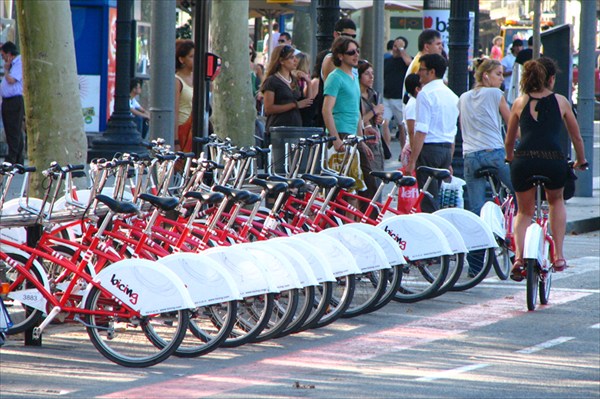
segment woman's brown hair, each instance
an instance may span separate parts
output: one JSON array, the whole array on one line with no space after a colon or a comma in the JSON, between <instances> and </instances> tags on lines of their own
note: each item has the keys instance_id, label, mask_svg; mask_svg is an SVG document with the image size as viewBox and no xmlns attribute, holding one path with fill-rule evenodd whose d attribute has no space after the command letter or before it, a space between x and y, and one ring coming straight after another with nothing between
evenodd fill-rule
<instances>
[{"instance_id":1,"label":"woman's brown hair","mask_svg":"<svg viewBox=\"0 0 600 399\"><path fill-rule=\"evenodd\" d=\"M548 74L545 67L537 60L530 60L525 63L523 67L524 69L522 75L520 84L521 88L521 91L527 94L534 92L538 92L544 90L546 87L547 78Z\"/></svg>"},{"instance_id":2,"label":"woman's brown hair","mask_svg":"<svg viewBox=\"0 0 600 399\"><path fill-rule=\"evenodd\" d=\"M178 70L184 65L180 62L179 58L187 56L194 48L194 42L191 40L185 40L181 39L176 41L176 51L175 56L176 66L176 70Z\"/></svg>"}]
</instances>

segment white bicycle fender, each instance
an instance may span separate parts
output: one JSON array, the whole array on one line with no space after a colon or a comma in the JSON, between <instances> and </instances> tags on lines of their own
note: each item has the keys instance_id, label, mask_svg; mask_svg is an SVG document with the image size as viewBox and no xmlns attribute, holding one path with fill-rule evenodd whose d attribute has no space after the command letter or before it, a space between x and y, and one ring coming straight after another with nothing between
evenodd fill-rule
<instances>
[{"instance_id":1,"label":"white bicycle fender","mask_svg":"<svg viewBox=\"0 0 600 399\"><path fill-rule=\"evenodd\" d=\"M27 233L25 227L16 227L8 228L2 227L0 230L0 238L21 244L25 244L27 241ZM14 198L4 203L2 209L0 209L0 216L27 215L31 215L27 212L19 212L22 200L21 198ZM32 208L39 209L41 208L42 200L35 198L29 198L29 204ZM0 243L0 249L2 248Z\"/></svg>"},{"instance_id":2,"label":"white bicycle fender","mask_svg":"<svg viewBox=\"0 0 600 399\"><path fill-rule=\"evenodd\" d=\"M451 249L443 232L434 224L427 219L415 217L412 215L397 215L383 221L377 226L389 235L395 241L402 251L405 257L412 261L454 254Z\"/></svg>"},{"instance_id":3,"label":"white bicycle fender","mask_svg":"<svg viewBox=\"0 0 600 399\"><path fill-rule=\"evenodd\" d=\"M495 203L491 201L487 201L481 209L480 213L480 217L490 228L497 238L504 240L506 236L506 229L504 215L500 206Z\"/></svg>"},{"instance_id":4,"label":"white bicycle fender","mask_svg":"<svg viewBox=\"0 0 600 399\"><path fill-rule=\"evenodd\" d=\"M179 277L165 266L157 262L141 259L125 259L106 267L93 279L120 301L143 315L155 314L184 309L192 309L196 306L184 284ZM81 304L85 304L89 290L88 290Z\"/></svg>"},{"instance_id":5,"label":"white bicycle fender","mask_svg":"<svg viewBox=\"0 0 600 399\"><path fill-rule=\"evenodd\" d=\"M36 288L30 288L21 290L13 291L8 294L8 297L30 307L41 311L45 313L47 311L46 307L47 301L40 291ZM49 282L45 271L40 263L34 260L32 267L36 269L41 276L44 287L46 291L50 292ZM21 255L27 259L31 256L30 255L16 248L11 248L8 252L11 254L16 254Z\"/></svg>"},{"instance_id":6,"label":"white bicycle fender","mask_svg":"<svg viewBox=\"0 0 600 399\"><path fill-rule=\"evenodd\" d=\"M318 285L319 283L312 269L307 260L302 253L290 245L284 245L285 241L271 239L266 241L258 241L253 244L256 245L263 245L277 250L279 254L284 256L290 263L294 269L300 283L301 287L314 286Z\"/></svg>"},{"instance_id":7,"label":"white bicycle fender","mask_svg":"<svg viewBox=\"0 0 600 399\"><path fill-rule=\"evenodd\" d=\"M265 294L279 291L273 281L265 274L261 268L257 266L258 260L246 251L240 251L236 245L227 247L214 247L201 252L214 260L232 276L236 283L241 296L246 297Z\"/></svg>"},{"instance_id":8,"label":"white bicycle fender","mask_svg":"<svg viewBox=\"0 0 600 399\"><path fill-rule=\"evenodd\" d=\"M523 259L537 259L540 265L544 264L543 263L543 254L544 236L542 228L536 223L532 223L527 229L525 235L523 254Z\"/></svg>"},{"instance_id":9,"label":"white bicycle fender","mask_svg":"<svg viewBox=\"0 0 600 399\"><path fill-rule=\"evenodd\" d=\"M279 291L302 288L299 278L293 266L285 256L280 251L273 247L266 245L257 245L253 242L248 244L240 244L239 247L244 250L249 251L259 261L258 266L273 279Z\"/></svg>"},{"instance_id":10,"label":"white bicycle fender","mask_svg":"<svg viewBox=\"0 0 600 399\"><path fill-rule=\"evenodd\" d=\"M160 259L160 263L167 267L180 277L185 284L196 306L206 306L229 301L243 299L232 276L214 260L201 253L177 253L166 256Z\"/></svg>"},{"instance_id":11,"label":"white bicycle fender","mask_svg":"<svg viewBox=\"0 0 600 399\"><path fill-rule=\"evenodd\" d=\"M360 274L361 272L351 252L338 240L330 236L313 233L302 233L294 236L294 238L306 241L314 246L322 258L327 258L331 266L331 270L336 278L353 274Z\"/></svg>"},{"instance_id":12,"label":"white bicycle fender","mask_svg":"<svg viewBox=\"0 0 600 399\"><path fill-rule=\"evenodd\" d=\"M318 283L330 282L337 281L333 273L331 264L327 257L321 256L319 250L313 245L303 240L299 240L292 236L290 237L280 237L271 239L268 241L278 242L282 245L295 250L305 259L312 271Z\"/></svg>"},{"instance_id":13,"label":"white bicycle fender","mask_svg":"<svg viewBox=\"0 0 600 399\"><path fill-rule=\"evenodd\" d=\"M497 248L498 246L493 233L489 226L481 220L478 216L471 212L460 208L446 208L434 212L434 214L444 218L455 226L460 233L469 251L491 248Z\"/></svg>"},{"instance_id":14,"label":"white bicycle fender","mask_svg":"<svg viewBox=\"0 0 600 399\"><path fill-rule=\"evenodd\" d=\"M374 239L384 252L388 260L389 266L394 266L407 263L405 259L402 251L396 242L385 231L373 225L365 223L351 223L339 226L338 229L357 229L369 235L373 239Z\"/></svg>"},{"instance_id":15,"label":"white bicycle fender","mask_svg":"<svg viewBox=\"0 0 600 399\"><path fill-rule=\"evenodd\" d=\"M444 234L453 253L467 253L468 251L464 241L460 233L457 228L445 219L439 216L433 214L423 213L419 213L414 215L414 216L427 219L436 225Z\"/></svg>"},{"instance_id":16,"label":"white bicycle fender","mask_svg":"<svg viewBox=\"0 0 600 399\"><path fill-rule=\"evenodd\" d=\"M390 267L389 263L385 254L377 242L368 235L357 229L341 229L337 227L333 227L322 231L318 235L328 235L337 239L352 253L362 273L367 273L371 271L378 270Z\"/></svg>"}]
</instances>

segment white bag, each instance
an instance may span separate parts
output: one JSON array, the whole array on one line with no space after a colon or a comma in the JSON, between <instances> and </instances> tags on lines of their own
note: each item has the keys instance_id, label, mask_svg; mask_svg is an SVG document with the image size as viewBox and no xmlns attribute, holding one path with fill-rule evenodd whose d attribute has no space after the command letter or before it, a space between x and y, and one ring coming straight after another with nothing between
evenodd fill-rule
<instances>
[{"instance_id":1,"label":"white bag","mask_svg":"<svg viewBox=\"0 0 600 399\"><path fill-rule=\"evenodd\" d=\"M439 200L440 208L464 208L464 192L463 187L466 183L464 180L455 176L451 176L451 182L442 181L439 192Z\"/></svg>"}]
</instances>

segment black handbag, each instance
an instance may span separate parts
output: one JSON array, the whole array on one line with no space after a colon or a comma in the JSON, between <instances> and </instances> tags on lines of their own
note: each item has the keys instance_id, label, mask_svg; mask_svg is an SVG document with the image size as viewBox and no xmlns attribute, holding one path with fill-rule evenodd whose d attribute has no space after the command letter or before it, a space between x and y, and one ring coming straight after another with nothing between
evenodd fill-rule
<instances>
[{"instance_id":1,"label":"black handbag","mask_svg":"<svg viewBox=\"0 0 600 399\"><path fill-rule=\"evenodd\" d=\"M575 173L573 168L569 166L567 166L567 179L565 183L563 194L563 199L567 200L573 197L575 193L575 182L578 178Z\"/></svg>"}]
</instances>

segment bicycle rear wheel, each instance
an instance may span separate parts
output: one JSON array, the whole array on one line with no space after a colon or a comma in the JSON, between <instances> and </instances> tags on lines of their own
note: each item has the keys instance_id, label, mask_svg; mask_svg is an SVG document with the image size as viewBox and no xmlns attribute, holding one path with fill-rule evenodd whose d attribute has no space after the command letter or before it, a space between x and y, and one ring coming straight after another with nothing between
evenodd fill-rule
<instances>
[{"instance_id":1,"label":"bicycle rear wheel","mask_svg":"<svg viewBox=\"0 0 600 399\"><path fill-rule=\"evenodd\" d=\"M488 274L494 260L494 247L481 250L471 251L466 255L465 260L466 260L459 278L450 290L453 291L463 291L474 287L480 283Z\"/></svg>"},{"instance_id":2,"label":"bicycle rear wheel","mask_svg":"<svg viewBox=\"0 0 600 399\"><path fill-rule=\"evenodd\" d=\"M389 303L394 297L401 285L401 281L403 272L403 265L395 265L389 270L387 279L387 283L385 291L377 303L366 309L364 313L369 313L380 309Z\"/></svg>"},{"instance_id":3,"label":"bicycle rear wheel","mask_svg":"<svg viewBox=\"0 0 600 399\"><path fill-rule=\"evenodd\" d=\"M326 310L322 317L311 326L313 327L323 327L333 322L339 318L348 307L352 301L355 288L355 275L353 274L348 275L336 278L336 282L333 283L332 288L333 288L332 295Z\"/></svg>"},{"instance_id":4,"label":"bicycle rear wheel","mask_svg":"<svg viewBox=\"0 0 600 399\"><path fill-rule=\"evenodd\" d=\"M428 295L428 299L431 299L441 295L446 292L452 289L461 276L464 267L465 261L465 253L455 253L449 257L449 269L445 280L438 290L429 296Z\"/></svg>"},{"instance_id":5,"label":"bicycle rear wheel","mask_svg":"<svg viewBox=\"0 0 600 399\"><path fill-rule=\"evenodd\" d=\"M266 326L270 319L274 305L274 294L270 293L256 296L247 297L238 302L237 313L235 324L228 337L222 343L222 347L236 347L252 341L255 337L259 335ZM222 320L218 320L217 323L222 323Z\"/></svg>"},{"instance_id":6,"label":"bicycle rear wheel","mask_svg":"<svg viewBox=\"0 0 600 399\"><path fill-rule=\"evenodd\" d=\"M278 338L298 331L305 323L313 310L315 298L315 286L308 286L300 290L299 293L298 304L296 312L292 320L283 331L278 334Z\"/></svg>"},{"instance_id":7,"label":"bicycle rear wheel","mask_svg":"<svg viewBox=\"0 0 600 399\"><path fill-rule=\"evenodd\" d=\"M382 269L356 275L355 276L355 285L353 297L351 302L347 309L342 314L341 318L352 318L364 313L371 307L377 303L383 295L388 284L388 279L389 269Z\"/></svg>"},{"instance_id":8,"label":"bicycle rear wheel","mask_svg":"<svg viewBox=\"0 0 600 399\"><path fill-rule=\"evenodd\" d=\"M538 263L536 259L526 259L527 269L527 306L529 311L535 310L537 303L538 292L540 284L540 278L539 274Z\"/></svg>"},{"instance_id":9,"label":"bicycle rear wheel","mask_svg":"<svg viewBox=\"0 0 600 399\"><path fill-rule=\"evenodd\" d=\"M410 303L419 301L428 298L436 293L445 281L449 267L449 256L444 255L437 257L412 261L402 267L403 272L400 287L394 296L394 300L403 303Z\"/></svg>"},{"instance_id":10,"label":"bicycle rear wheel","mask_svg":"<svg viewBox=\"0 0 600 399\"><path fill-rule=\"evenodd\" d=\"M316 287L311 307L311 312L305 321L295 332L304 331L311 328L316 327L316 324L329 308L329 305L331 301L334 289L334 282L324 282Z\"/></svg>"},{"instance_id":11,"label":"bicycle rear wheel","mask_svg":"<svg viewBox=\"0 0 600 399\"><path fill-rule=\"evenodd\" d=\"M552 277L553 271L549 270L540 274L539 290L539 294L540 304L544 305L548 304L550 295L552 281Z\"/></svg>"},{"instance_id":12,"label":"bicycle rear wheel","mask_svg":"<svg viewBox=\"0 0 600 399\"><path fill-rule=\"evenodd\" d=\"M189 324L189 329L184 339L177 350L173 354L178 357L197 357L209 353L218 348L229 335L235 323L237 310L237 301L231 301L198 308L192 313ZM219 323L214 322L215 318L219 318Z\"/></svg>"},{"instance_id":13,"label":"bicycle rear wheel","mask_svg":"<svg viewBox=\"0 0 600 399\"><path fill-rule=\"evenodd\" d=\"M289 324L292 320L297 310L299 299L299 294L297 289L293 289L283 291L275 295L273 310L266 326L251 342L261 342L278 336Z\"/></svg>"},{"instance_id":14,"label":"bicycle rear wheel","mask_svg":"<svg viewBox=\"0 0 600 399\"><path fill-rule=\"evenodd\" d=\"M494 269L498 277L502 280L506 280L510 273L512 265L512 260L513 256L506 245L506 242L502 240L498 240L498 248L495 248L495 255L494 259L493 264Z\"/></svg>"},{"instance_id":15,"label":"bicycle rear wheel","mask_svg":"<svg viewBox=\"0 0 600 399\"><path fill-rule=\"evenodd\" d=\"M85 309L96 313L86 314L86 329L92 343L101 354L111 361L126 367L147 367L160 363L166 359L177 349L184 338L188 327L189 319L189 310L181 310L149 316L133 317L121 317L113 316L119 313L126 313L125 309L109 294L105 294L97 287L92 287L85 304ZM155 337L160 337L161 344L157 345Z\"/></svg>"},{"instance_id":16,"label":"bicycle rear wheel","mask_svg":"<svg viewBox=\"0 0 600 399\"><path fill-rule=\"evenodd\" d=\"M14 325L7 331L7 335L18 334L40 323L42 315L42 311L29 306L17 299L14 299L10 296L20 291L31 290L31 295L41 296L41 293L37 290L32 282L24 279L19 285L6 295L2 295L5 307ZM20 277L20 273L12 266L8 262L0 260L0 282L12 284ZM36 280L43 285L43 279L40 271L33 266L30 271ZM12 259L22 265L28 261L23 256L15 254L6 254Z\"/></svg>"}]
</instances>

